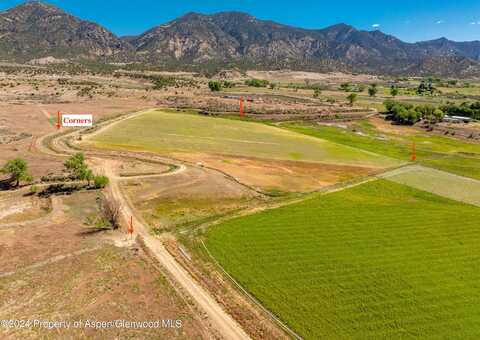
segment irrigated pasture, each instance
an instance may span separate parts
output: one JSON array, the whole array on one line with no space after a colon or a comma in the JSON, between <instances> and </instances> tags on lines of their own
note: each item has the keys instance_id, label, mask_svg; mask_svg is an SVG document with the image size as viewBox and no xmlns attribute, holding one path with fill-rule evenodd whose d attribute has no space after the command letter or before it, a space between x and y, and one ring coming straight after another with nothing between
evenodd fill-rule
<instances>
[{"instance_id":1,"label":"irrigated pasture","mask_svg":"<svg viewBox=\"0 0 480 340\"><path fill-rule=\"evenodd\" d=\"M343 339L442 338L471 339L480 337L480 235L478 231L480 209L386 180L377 180L338 192L318 196L300 203L228 221L209 230L207 237L207 247L225 268L231 274L266 306L306 339Z\"/></svg>"},{"instance_id":2,"label":"irrigated pasture","mask_svg":"<svg viewBox=\"0 0 480 340\"><path fill-rule=\"evenodd\" d=\"M380 168L400 164L397 160L391 158L370 153L366 151L289 131L275 127L257 123L200 116L196 114L186 114L161 111L149 112L121 122L97 134L93 139L96 146L111 148L122 148L166 153L171 152L191 152L247 156L271 159L318 162L343 165L360 165Z\"/></svg>"},{"instance_id":3,"label":"irrigated pasture","mask_svg":"<svg viewBox=\"0 0 480 340\"><path fill-rule=\"evenodd\" d=\"M383 176L392 181L410 186L422 190L459 201L475 205L480 206L480 181L474 179L463 177L435 169L418 166L408 166L387 173Z\"/></svg>"},{"instance_id":4,"label":"irrigated pasture","mask_svg":"<svg viewBox=\"0 0 480 340\"><path fill-rule=\"evenodd\" d=\"M383 131L367 121L357 123L354 127L340 126L331 126L287 123L282 125L290 130L344 145L349 146L404 161L410 160L412 152L412 143L416 142L417 161L421 164L463 176L480 179L480 145L456 139L434 135L430 135L422 131L394 131L393 127L390 132Z\"/></svg>"}]
</instances>

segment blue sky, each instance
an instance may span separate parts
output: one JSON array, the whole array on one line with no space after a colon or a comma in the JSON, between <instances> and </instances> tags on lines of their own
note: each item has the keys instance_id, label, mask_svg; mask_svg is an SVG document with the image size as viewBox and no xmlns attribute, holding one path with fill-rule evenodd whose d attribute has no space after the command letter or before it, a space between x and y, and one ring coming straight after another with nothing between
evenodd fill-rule
<instances>
[{"instance_id":1,"label":"blue sky","mask_svg":"<svg viewBox=\"0 0 480 340\"><path fill-rule=\"evenodd\" d=\"M379 29L409 42L445 37L459 41L480 40L480 0L430 0L370 1L296 0L292 1L280 0L179 0L57 0L49 0L48 3L54 4L75 15L101 24L118 35L131 35L138 34L152 27L166 22L191 11L209 13L227 10L237 10L247 12L261 19L268 19L282 23L307 28L320 28L342 22L367 30ZM19 0L0 0L0 11L24 2Z\"/></svg>"}]
</instances>

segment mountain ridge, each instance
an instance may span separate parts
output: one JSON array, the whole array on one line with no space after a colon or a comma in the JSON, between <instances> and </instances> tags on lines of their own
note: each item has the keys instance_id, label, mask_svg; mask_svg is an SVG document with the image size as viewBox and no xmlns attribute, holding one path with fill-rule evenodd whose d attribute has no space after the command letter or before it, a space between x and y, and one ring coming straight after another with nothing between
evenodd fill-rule
<instances>
[{"instance_id":1,"label":"mountain ridge","mask_svg":"<svg viewBox=\"0 0 480 340\"><path fill-rule=\"evenodd\" d=\"M193 12L152 28L136 36L119 37L98 24L75 17L55 6L36 1L30 1L0 13L0 59L27 61L31 59L51 56L70 59L100 59L129 62L134 61L155 64L180 63L201 65L207 63L247 63L265 68L298 67L326 70L345 70L375 73L408 73L421 74L431 72L444 75L452 73L450 69L463 76L480 74L480 41L456 42L443 38L413 43L406 42L377 30L371 31L359 30L345 23L336 24L322 29L306 29L258 19L247 13L235 11L217 13L209 15Z\"/></svg>"}]
</instances>

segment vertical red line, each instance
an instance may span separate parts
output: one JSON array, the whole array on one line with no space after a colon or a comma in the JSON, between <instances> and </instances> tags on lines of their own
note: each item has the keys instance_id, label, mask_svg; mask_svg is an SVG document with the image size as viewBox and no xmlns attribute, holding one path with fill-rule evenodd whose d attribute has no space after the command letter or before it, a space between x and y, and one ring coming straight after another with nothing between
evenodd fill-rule
<instances>
[{"instance_id":1,"label":"vertical red line","mask_svg":"<svg viewBox=\"0 0 480 340\"><path fill-rule=\"evenodd\" d=\"M244 115L243 106L243 97L240 97L240 114L243 118Z\"/></svg>"}]
</instances>

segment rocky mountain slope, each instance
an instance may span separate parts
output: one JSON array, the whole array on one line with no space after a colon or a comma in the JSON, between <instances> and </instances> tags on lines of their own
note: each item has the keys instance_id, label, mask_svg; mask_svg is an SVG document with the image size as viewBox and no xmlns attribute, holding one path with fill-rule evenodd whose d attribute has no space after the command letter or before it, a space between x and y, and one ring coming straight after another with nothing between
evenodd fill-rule
<instances>
[{"instance_id":1,"label":"rocky mountain slope","mask_svg":"<svg viewBox=\"0 0 480 340\"><path fill-rule=\"evenodd\" d=\"M28 2L0 14L0 59L13 59L22 61L49 56L60 58L97 58L105 56L124 56L133 50L132 47L101 26L94 23L82 20L68 14L56 7L38 2Z\"/></svg>"},{"instance_id":2,"label":"rocky mountain slope","mask_svg":"<svg viewBox=\"0 0 480 340\"><path fill-rule=\"evenodd\" d=\"M138 36L119 38L100 26L74 17L53 6L37 2L28 2L0 14L0 59L30 59L49 56L64 58L104 58L108 60L139 61L157 64L175 63L179 64L240 63L258 67L275 68L286 67L323 70L345 70L382 73L439 74L443 75L458 74L465 76L480 74L480 42L455 42L442 38L437 40L415 43L407 43L379 31L363 31L344 24L340 24L317 30L302 29L262 20L241 12L226 12L210 15L191 13L165 24L156 27Z\"/></svg>"}]
</instances>

